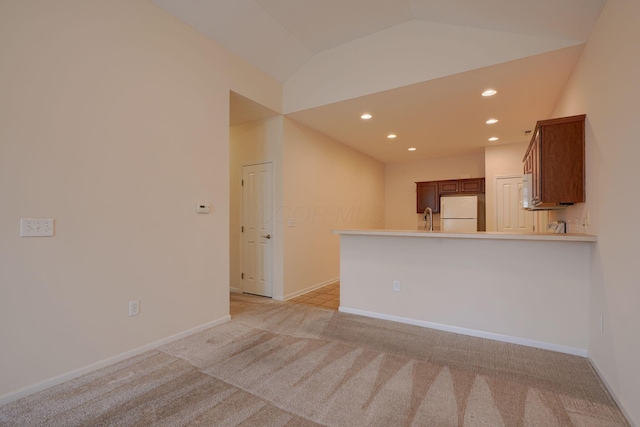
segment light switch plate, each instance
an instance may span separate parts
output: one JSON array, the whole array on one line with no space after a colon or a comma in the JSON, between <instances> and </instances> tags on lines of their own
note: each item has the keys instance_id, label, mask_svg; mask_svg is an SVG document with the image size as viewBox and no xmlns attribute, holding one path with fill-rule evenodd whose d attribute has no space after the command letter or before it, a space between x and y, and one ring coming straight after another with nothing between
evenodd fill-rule
<instances>
[{"instance_id":1,"label":"light switch plate","mask_svg":"<svg viewBox=\"0 0 640 427\"><path fill-rule=\"evenodd\" d=\"M22 218L20 224L20 237L49 237L54 235L54 219L42 219Z\"/></svg>"},{"instance_id":2,"label":"light switch plate","mask_svg":"<svg viewBox=\"0 0 640 427\"><path fill-rule=\"evenodd\" d=\"M211 205L207 204L198 204L196 210L197 213L203 214L207 214L209 213L211 209Z\"/></svg>"}]
</instances>

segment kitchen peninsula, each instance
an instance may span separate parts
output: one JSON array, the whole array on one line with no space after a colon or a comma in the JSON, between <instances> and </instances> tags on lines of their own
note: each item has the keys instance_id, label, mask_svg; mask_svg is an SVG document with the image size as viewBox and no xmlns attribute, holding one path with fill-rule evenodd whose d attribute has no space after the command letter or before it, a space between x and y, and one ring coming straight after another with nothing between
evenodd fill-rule
<instances>
[{"instance_id":1,"label":"kitchen peninsula","mask_svg":"<svg viewBox=\"0 0 640 427\"><path fill-rule=\"evenodd\" d=\"M333 230L341 237L340 268L341 297L340 311L547 349L583 356L587 355L591 247L597 237L585 234L507 233L487 232L465 233L377 230Z\"/></svg>"}]
</instances>

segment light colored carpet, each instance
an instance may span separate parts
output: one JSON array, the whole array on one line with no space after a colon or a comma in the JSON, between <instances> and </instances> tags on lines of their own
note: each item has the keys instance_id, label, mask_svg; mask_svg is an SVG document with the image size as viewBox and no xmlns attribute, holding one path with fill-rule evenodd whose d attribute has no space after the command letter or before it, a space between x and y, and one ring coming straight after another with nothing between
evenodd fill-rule
<instances>
[{"instance_id":1,"label":"light colored carpet","mask_svg":"<svg viewBox=\"0 0 640 427\"><path fill-rule=\"evenodd\" d=\"M249 296L234 295L231 302L232 321L66 383L0 407L0 425L5 426L290 426L566 426L629 426L586 359L578 357L345 314L334 311Z\"/></svg>"}]
</instances>

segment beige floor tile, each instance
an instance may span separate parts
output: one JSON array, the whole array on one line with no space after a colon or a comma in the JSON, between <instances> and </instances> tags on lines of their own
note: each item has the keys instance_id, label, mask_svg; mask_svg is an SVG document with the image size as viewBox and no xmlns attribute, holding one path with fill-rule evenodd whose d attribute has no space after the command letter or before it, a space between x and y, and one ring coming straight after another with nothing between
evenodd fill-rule
<instances>
[{"instance_id":1,"label":"beige floor tile","mask_svg":"<svg viewBox=\"0 0 640 427\"><path fill-rule=\"evenodd\" d=\"M321 307L326 308L330 308L336 310L339 306L339 304L337 303L328 302L320 305L318 306Z\"/></svg>"},{"instance_id":2,"label":"beige floor tile","mask_svg":"<svg viewBox=\"0 0 640 427\"><path fill-rule=\"evenodd\" d=\"M325 308L335 310L339 307L339 289L340 291L339 283L332 284L322 287L289 300L289 302L311 306Z\"/></svg>"},{"instance_id":3,"label":"beige floor tile","mask_svg":"<svg viewBox=\"0 0 640 427\"><path fill-rule=\"evenodd\" d=\"M325 302L328 301L324 299L320 299L313 297L315 298L310 298L309 300L305 301L306 303L311 304L320 304Z\"/></svg>"}]
</instances>

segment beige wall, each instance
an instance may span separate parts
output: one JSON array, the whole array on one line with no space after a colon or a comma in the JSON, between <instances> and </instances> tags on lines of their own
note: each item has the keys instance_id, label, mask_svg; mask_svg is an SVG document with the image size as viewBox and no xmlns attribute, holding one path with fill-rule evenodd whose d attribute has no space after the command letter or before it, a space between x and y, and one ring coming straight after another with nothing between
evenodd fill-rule
<instances>
[{"instance_id":1,"label":"beige wall","mask_svg":"<svg viewBox=\"0 0 640 427\"><path fill-rule=\"evenodd\" d=\"M433 233L427 237L416 237L341 235L341 293L340 310L379 318L383 318L476 336L484 337L576 354L585 355L588 344L589 278L589 253L592 243L578 242L507 240L443 238ZM546 267L530 275L532 260ZM393 281L400 281L400 292L393 292Z\"/></svg>"},{"instance_id":2,"label":"beige wall","mask_svg":"<svg viewBox=\"0 0 640 427\"><path fill-rule=\"evenodd\" d=\"M280 219L284 224L284 297L288 298L339 278L339 236L331 234L332 229L384 228L384 164L285 117L284 129L283 187L284 196ZM286 223L288 219L295 219L295 227L289 227Z\"/></svg>"},{"instance_id":3,"label":"beige wall","mask_svg":"<svg viewBox=\"0 0 640 427\"><path fill-rule=\"evenodd\" d=\"M230 249L230 288L235 291L241 291L241 266L242 254L240 229L241 225L241 217L242 191L241 182L243 165L270 162L272 166L274 178L274 206L282 206L282 167L283 145L283 116L236 125L230 128L230 217L229 221ZM283 250L282 221L279 216L274 222L272 246L274 263L273 268L273 297L280 299L283 295L283 267L282 254Z\"/></svg>"},{"instance_id":4,"label":"beige wall","mask_svg":"<svg viewBox=\"0 0 640 427\"><path fill-rule=\"evenodd\" d=\"M145 0L86 1L82 0L25 0L0 2L0 56L3 62L0 83L0 274L0 397L43 381L49 385L67 374L198 326L225 319L229 312L229 89L245 95L277 111L281 108L281 85ZM19 238L19 219L24 217L55 218L55 238ZM136 317L127 317L128 300L140 299L141 314ZM212 214L198 216L194 209L198 202L212 203Z\"/></svg>"},{"instance_id":5,"label":"beige wall","mask_svg":"<svg viewBox=\"0 0 640 427\"><path fill-rule=\"evenodd\" d=\"M633 193L633 185L638 175L637 160L640 156L637 131L640 91L638 80L640 73L640 56L638 50L640 35L637 19L640 14L640 2L633 0L610 0L603 11L594 31L554 113L555 117L586 113L587 203L578 205L558 214L560 218L571 220L584 217L586 212L590 213L590 226L588 232L598 235L598 242L592 252L591 287L590 340L589 352L591 359L633 422L640 426L640 366L637 361L640 353L640 313L638 306L640 295L637 267L640 239L638 228L638 213L640 209L640 199ZM600 331L600 315L604 315L604 332Z\"/></svg>"},{"instance_id":6,"label":"beige wall","mask_svg":"<svg viewBox=\"0 0 640 427\"><path fill-rule=\"evenodd\" d=\"M431 159L406 163L391 163L385 165L385 228L399 230L413 230L418 228L421 215L416 214L416 187L415 182L466 178L485 177L484 152L462 156ZM438 226L439 216L435 214L434 227Z\"/></svg>"},{"instance_id":7,"label":"beige wall","mask_svg":"<svg viewBox=\"0 0 640 427\"><path fill-rule=\"evenodd\" d=\"M486 195L486 231L496 231L496 196L495 192L496 178L501 176L520 175L523 173L523 168L522 159L528 146L529 142L523 143L509 144L487 147L485 149L485 169L486 179L485 183Z\"/></svg>"}]
</instances>

